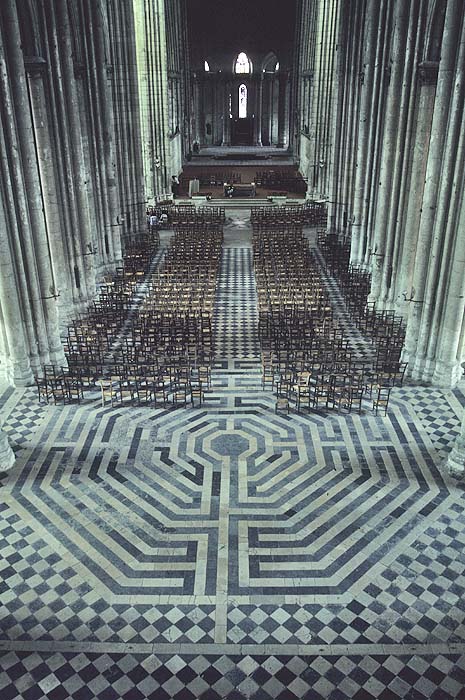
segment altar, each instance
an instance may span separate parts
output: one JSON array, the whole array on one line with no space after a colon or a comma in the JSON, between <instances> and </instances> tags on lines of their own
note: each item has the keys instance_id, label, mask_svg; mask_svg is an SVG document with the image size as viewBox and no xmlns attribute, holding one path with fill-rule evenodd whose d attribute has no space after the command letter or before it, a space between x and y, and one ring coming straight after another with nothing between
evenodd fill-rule
<instances>
[{"instance_id":1,"label":"altar","mask_svg":"<svg viewBox=\"0 0 465 700\"><path fill-rule=\"evenodd\" d=\"M224 196L229 198L236 197L256 197L256 186L254 181L250 183L224 183Z\"/></svg>"}]
</instances>

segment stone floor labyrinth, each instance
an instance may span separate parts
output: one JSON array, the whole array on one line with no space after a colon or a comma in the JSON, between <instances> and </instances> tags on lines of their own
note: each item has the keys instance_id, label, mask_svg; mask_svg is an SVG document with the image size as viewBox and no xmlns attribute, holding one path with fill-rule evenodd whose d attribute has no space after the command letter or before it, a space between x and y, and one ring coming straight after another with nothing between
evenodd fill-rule
<instances>
[{"instance_id":1,"label":"stone floor labyrinth","mask_svg":"<svg viewBox=\"0 0 465 700\"><path fill-rule=\"evenodd\" d=\"M215 323L217 357L213 387L204 407L186 410L102 407L95 396L78 406L38 406L33 390L4 388L0 400L5 426L18 456L15 468L0 478L0 650L0 698L146 698L313 698L462 698L465 685L465 500L464 486L450 478L443 467L444 456L457 435L465 398L462 388L450 392L411 386L396 390L387 418L374 416L367 403L361 415L329 412L275 416L272 393L261 391L250 229L241 220L226 227Z\"/></svg>"}]
</instances>

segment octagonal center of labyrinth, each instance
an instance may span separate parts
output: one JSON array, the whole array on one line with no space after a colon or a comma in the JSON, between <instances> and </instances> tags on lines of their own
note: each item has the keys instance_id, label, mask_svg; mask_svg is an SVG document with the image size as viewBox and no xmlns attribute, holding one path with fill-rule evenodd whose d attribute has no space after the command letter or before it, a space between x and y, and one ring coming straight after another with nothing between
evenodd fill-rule
<instances>
[{"instance_id":1,"label":"octagonal center of labyrinth","mask_svg":"<svg viewBox=\"0 0 465 700\"><path fill-rule=\"evenodd\" d=\"M189 597L215 596L219 580L232 596L287 594L337 596L347 591L362 590L386 564L386 554L392 559L422 528L422 512L431 512L441 500L436 498L445 485L436 466L437 456L426 435L418 431L409 407L400 403L383 423L372 416L276 416L262 409L236 413L211 410L151 414L142 411L127 421L126 415L102 412L93 417L92 439L77 447L73 435L78 428L57 434L57 427L44 427L42 444L54 445L31 456L15 486L17 500L36 529L55 541L57 550L85 580L104 586L119 599L145 600L147 595Z\"/></svg>"},{"instance_id":2,"label":"octagonal center of labyrinth","mask_svg":"<svg viewBox=\"0 0 465 700\"><path fill-rule=\"evenodd\" d=\"M218 435L211 440L211 449L218 454L224 456L233 456L237 457L245 453L250 448L250 443L248 439L241 434L225 432L219 435Z\"/></svg>"}]
</instances>

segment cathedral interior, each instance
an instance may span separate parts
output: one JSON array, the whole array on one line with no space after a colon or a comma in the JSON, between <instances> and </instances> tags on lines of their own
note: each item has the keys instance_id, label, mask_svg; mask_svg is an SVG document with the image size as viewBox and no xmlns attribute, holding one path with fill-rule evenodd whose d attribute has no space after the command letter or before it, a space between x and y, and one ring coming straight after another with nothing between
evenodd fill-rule
<instances>
[{"instance_id":1,"label":"cathedral interior","mask_svg":"<svg viewBox=\"0 0 465 700\"><path fill-rule=\"evenodd\" d=\"M0 17L0 700L396 700L465 700L465 173L465 4L460 0L1 0Z\"/></svg>"}]
</instances>

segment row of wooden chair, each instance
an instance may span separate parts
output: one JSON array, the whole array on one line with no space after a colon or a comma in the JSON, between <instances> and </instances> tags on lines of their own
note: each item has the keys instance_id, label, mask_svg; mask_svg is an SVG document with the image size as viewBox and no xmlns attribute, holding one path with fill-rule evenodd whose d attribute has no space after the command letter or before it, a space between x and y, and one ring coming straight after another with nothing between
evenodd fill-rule
<instances>
[{"instance_id":1,"label":"row of wooden chair","mask_svg":"<svg viewBox=\"0 0 465 700\"><path fill-rule=\"evenodd\" d=\"M354 322L369 339L375 348L377 362L392 363L400 362L405 339L406 328L404 319L393 310L377 309L374 302L368 302L368 297L371 285L371 275L364 269L350 264L350 243L344 239L340 240L334 232L326 234L320 230L317 238L319 247L324 259L327 271L337 279L348 310Z\"/></svg>"},{"instance_id":2,"label":"row of wooden chair","mask_svg":"<svg viewBox=\"0 0 465 700\"><path fill-rule=\"evenodd\" d=\"M367 352L365 357L354 350L343 324L335 318L326 286L320 275L318 262L309 250L307 242L301 232L295 229L285 234L278 229L270 231L258 230L254 231L254 262L258 286L259 306L259 335L262 346L262 387L271 389L276 395L276 410L289 410L292 405L296 410L330 408L362 411L363 400L370 400L376 413L382 408L387 409L392 387L403 383L405 368L398 359L386 355L384 347L375 343L375 353Z\"/></svg>"},{"instance_id":3,"label":"row of wooden chair","mask_svg":"<svg viewBox=\"0 0 465 700\"><path fill-rule=\"evenodd\" d=\"M53 374L49 367L36 381L40 400L59 402L81 401L84 391L100 389L114 394L113 400L159 402L159 397L152 394L159 385L168 398L177 404L180 392L201 401L211 379L210 370L213 357L213 343L211 323L216 281L221 253L222 234L208 225L200 231L177 232L167 253L163 257L156 271L152 270L159 239L158 233L143 236L126 247L127 257L114 276L104 280L99 298L92 303L87 313L81 315L70 324L66 341L68 368L58 368ZM195 380L206 366L209 379Z\"/></svg>"}]
</instances>

